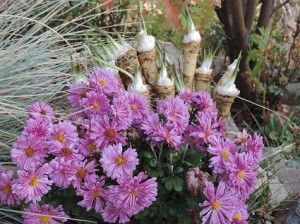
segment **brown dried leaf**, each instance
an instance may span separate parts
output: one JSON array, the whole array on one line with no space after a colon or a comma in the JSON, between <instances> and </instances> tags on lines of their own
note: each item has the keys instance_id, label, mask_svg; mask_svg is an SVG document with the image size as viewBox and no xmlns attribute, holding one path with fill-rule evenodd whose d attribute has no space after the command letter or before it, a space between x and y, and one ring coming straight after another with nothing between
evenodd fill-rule
<instances>
[{"instance_id":1,"label":"brown dried leaf","mask_svg":"<svg viewBox=\"0 0 300 224\"><path fill-rule=\"evenodd\" d=\"M106 10L110 10L114 5L114 0L100 0L100 3L105 4L101 7Z\"/></svg>"},{"instance_id":2,"label":"brown dried leaf","mask_svg":"<svg viewBox=\"0 0 300 224\"><path fill-rule=\"evenodd\" d=\"M179 17L180 11L179 9L173 1L174 0L164 0L163 3L163 7L165 14L166 23L173 29L171 30L178 30L180 27L180 21ZM178 2L183 4L182 0L178 1Z\"/></svg>"}]
</instances>

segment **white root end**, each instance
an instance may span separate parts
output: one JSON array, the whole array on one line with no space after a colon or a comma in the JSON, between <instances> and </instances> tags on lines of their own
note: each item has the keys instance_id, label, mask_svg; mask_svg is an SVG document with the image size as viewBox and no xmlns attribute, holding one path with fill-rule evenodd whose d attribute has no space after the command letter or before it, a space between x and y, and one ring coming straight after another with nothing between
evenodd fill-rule
<instances>
[{"instance_id":1,"label":"white root end","mask_svg":"<svg viewBox=\"0 0 300 224\"><path fill-rule=\"evenodd\" d=\"M234 96L230 96L222 95L216 92L214 97L215 99L216 107L218 110L218 115L219 119L226 120L224 121L228 122L231 107L236 97Z\"/></svg>"},{"instance_id":2,"label":"white root end","mask_svg":"<svg viewBox=\"0 0 300 224\"><path fill-rule=\"evenodd\" d=\"M146 32L142 30L142 31L138 33L135 37L135 41L134 46L137 51L137 52L141 53L148 52L154 49L155 47L155 37L151 36L152 35L147 35L147 33Z\"/></svg>"},{"instance_id":3,"label":"white root end","mask_svg":"<svg viewBox=\"0 0 300 224\"><path fill-rule=\"evenodd\" d=\"M194 73L195 73L198 55L198 53L200 49L200 42L191 42L187 43L184 43L184 58L183 75L183 79L186 87L192 90L193 86Z\"/></svg>"}]
</instances>

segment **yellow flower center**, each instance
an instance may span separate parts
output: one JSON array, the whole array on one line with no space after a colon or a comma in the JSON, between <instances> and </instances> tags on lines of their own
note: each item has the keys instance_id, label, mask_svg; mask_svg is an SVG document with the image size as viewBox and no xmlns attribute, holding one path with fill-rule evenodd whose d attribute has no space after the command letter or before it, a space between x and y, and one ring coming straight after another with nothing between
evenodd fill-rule
<instances>
[{"instance_id":1,"label":"yellow flower center","mask_svg":"<svg viewBox=\"0 0 300 224\"><path fill-rule=\"evenodd\" d=\"M67 147L63 148L62 151L63 155L67 157L72 155L73 152L71 148Z\"/></svg>"},{"instance_id":2,"label":"yellow flower center","mask_svg":"<svg viewBox=\"0 0 300 224\"><path fill-rule=\"evenodd\" d=\"M185 95L185 97L189 99L190 97L191 99L191 93L186 92Z\"/></svg>"},{"instance_id":3,"label":"yellow flower center","mask_svg":"<svg viewBox=\"0 0 300 224\"><path fill-rule=\"evenodd\" d=\"M94 103L93 106L93 107L94 110L98 110L100 106L99 105L98 103Z\"/></svg>"},{"instance_id":4,"label":"yellow flower center","mask_svg":"<svg viewBox=\"0 0 300 224\"><path fill-rule=\"evenodd\" d=\"M130 105L131 109L132 110L136 110L137 108L138 107L134 104L132 104Z\"/></svg>"},{"instance_id":5,"label":"yellow flower center","mask_svg":"<svg viewBox=\"0 0 300 224\"><path fill-rule=\"evenodd\" d=\"M205 109L206 109L210 108L210 104L211 103L207 102L205 104Z\"/></svg>"},{"instance_id":6,"label":"yellow flower center","mask_svg":"<svg viewBox=\"0 0 300 224\"><path fill-rule=\"evenodd\" d=\"M130 194L133 196L136 196L137 194L137 193L134 188L131 188Z\"/></svg>"},{"instance_id":7,"label":"yellow flower center","mask_svg":"<svg viewBox=\"0 0 300 224\"><path fill-rule=\"evenodd\" d=\"M178 117L175 113L171 113L170 116L175 119L179 118Z\"/></svg>"},{"instance_id":8,"label":"yellow flower center","mask_svg":"<svg viewBox=\"0 0 300 224\"><path fill-rule=\"evenodd\" d=\"M237 176L239 179L243 179L245 175L245 173L243 169L242 171L240 171L237 175Z\"/></svg>"},{"instance_id":9,"label":"yellow flower center","mask_svg":"<svg viewBox=\"0 0 300 224\"><path fill-rule=\"evenodd\" d=\"M90 151L94 151L96 148L94 144L90 142L87 146L87 147Z\"/></svg>"},{"instance_id":10,"label":"yellow flower center","mask_svg":"<svg viewBox=\"0 0 300 224\"><path fill-rule=\"evenodd\" d=\"M221 155L222 155L222 156L226 161L230 161L229 160L230 155L227 150L224 150Z\"/></svg>"},{"instance_id":11,"label":"yellow flower center","mask_svg":"<svg viewBox=\"0 0 300 224\"><path fill-rule=\"evenodd\" d=\"M82 98L86 98L87 96L87 91L81 91L80 96Z\"/></svg>"},{"instance_id":12,"label":"yellow flower center","mask_svg":"<svg viewBox=\"0 0 300 224\"><path fill-rule=\"evenodd\" d=\"M6 192L8 194L12 194L12 192L10 184L6 184L4 187L4 192Z\"/></svg>"},{"instance_id":13,"label":"yellow flower center","mask_svg":"<svg viewBox=\"0 0 300 224\"><path fill-rule=\"evenodd\" d=\"M40 222L42 223L46 223L46 224L50 222L50 217L48 215L44 215L40 217Z\"/></svg>"},{"instance_id":14,"label":"yellow flower center","mask_svg":"<svg viewBox=\"0 0 300 224\"><path fill-rule=\"evenodd\" d=\"M124 157L122 156L118 156L116 160L117 165L120 166L124 165L125 161Z\"/></svg>"},{"instance_id":15,"label":"yellow flower center","mask_svg":"<svg viewBox=\"0 0 300 224\"><path fill-rule=\"evenodd\" d=\"M239 213L238 213L234 215L234 218L240 221L242 220L242 215Z\"/></svg>"},{"instance_id":16,"label":"yellow flower center","mask_svg":"<svg viewBox=\"0 0 300 224\"><path fill-rule=\"evenodd\" d=\"M94 197L96 198L100 196L100 192L97 190L96 189L93 193Z\"/></svg>"},{"instance_id":17,"label":"yellow flower center","mask_svg":"<svg viewBox=\"0 0 300 224\"><path fill-rule=\"evenodd\" d=\"M29 184L30 186L35 187L37 184L38 186L39 181L38 181L37 177L34 176L30 181Z\"/></svg>"},{"instance_id":18,"label":"yellow flower center","mask_svg":"<svg viewBox=\"0 0 300 224\"><path fill-rule=\"evenodd\" d=\"M76 175L78 178L82 178L82 179L86 176L86 172L85 168L81 167L77 172Z\"/></svg>"},{"instance_id":19,"label":"yellow flower center","mask_svg":"<svg viewBox=\"0 0 300 224\"><path fill-rule=\"evenodd\" d=\"M173 140L171 139L173 139L171 134L169 132L166 136L166 140L169 142Z\"/></svg>"},{"instance_id":20,"label":"yellow flower center","mask_svg":"<svg viewBox=\"0 0 300 224\"><path fill-rule=\"evenodd\" d=\"M34 156L35 152L33 148L29 147L25 149L25 153L26 157L30 157L29 158L33 156Z\"/></svg>"},{"instance_id":21,"label":"yellow flower center","mask_svg":"<svg viewBox=\"0 0 300 224\"><path fill-rule=\"evenodd\" d=\"M103 86L101 87L106 86L106 80L100 80L99 82L100 86Z\"/></svg>"},{"instance_id":22,"label":"yellow flower center","mask_svg":"<svg viewBox=\"0 0 300 224\"><path fill-rule=\"evenodd\" d=\"M208 130L210 131L206 131L205 136L207 138L211 136L212 135L212 131Z\"/></svg>"},{"instance_id":23,"label":"yellow flower center","mask_svg":"<svg viewBox=\"0 0 300 224\"><path fill-rule=\"evenodd\" d=\"M63 133L58 133L56 137L57 140L62 143L63 142L65 141L65 137Z\"/></svg>"},{"instance_id":24,"label":"yellow flower center","mask_svg":"<svg viewBox=\"0 0 300 224\"><path fill-rule=\"evenodd\" d=\"M213 204L213 209L215 210L219 210L221 207L221 203L220 205L219 201L215 201Z\"/></svg>"},{"instance_id":25,"label":"yellow flower center","mask_svg":"<svg viewBox=\"0 0 300 224\"><path fill-rule=\"evenodd\" d=\"M247 138L244 136L242 136L241 139L242 142L245 143L247 142Z\"/></svg>"},{"instance_id":26,"label":"yellow flower center","mask_svg":"<svg viewBox=\"0 0 300 224\"><path fill-rule=\"evenodd\" d=\"M109 137L110 141L114 140L116 135L116 134L115 130L109 128L105 130L104 134L108 139Z\"/></svg>"},{"instance_id":27,"label":"yellow flower center","mask_svg":"<svg viewBox=\"0 0 300 224\"><path fill-rule=\"evenodd\" d=\"M46 115L47 114L45 110L42 109L40 112L41 115Z\"/></svg>"}]
</instances>

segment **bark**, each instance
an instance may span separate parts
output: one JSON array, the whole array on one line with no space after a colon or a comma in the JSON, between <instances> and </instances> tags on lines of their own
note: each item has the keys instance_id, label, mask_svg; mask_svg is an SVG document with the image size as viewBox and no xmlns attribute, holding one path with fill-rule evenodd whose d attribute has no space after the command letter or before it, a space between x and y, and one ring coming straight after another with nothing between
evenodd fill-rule
<instances>
[{"instance_id":1,"label":"bark","mask_svg":"<svg viewBox=\"0 0 300 224\"><path fill-rule=\"evenodd\" d=\"M256 5L256 0L248 0L247 3L246 7L245 20L245 24L247 32L248 40L249 38L249 36L253 25L255 13Z\"/></svg>"},{"instance_id":2,"label":"bark","mask_svg":"<svg viewBox=\"0 0 300 224\"><path fill-rule=\"evenodd\" d=\"M259 29L257 28L265 28L269 25L271 13L273 8L274 2L273 0L262 0L262 4L260 13L259 18L257 23L257 27L256 32L259 33Z\"/></svg>"},{"instance_id":3,"label":"bark","mask_svg":"<svg viewBox=\"0 0 300 224\"><path fill-rule=\"evenodd\" d=\"M233 28L235 36L234 38L236 41L237 47L235 48L239 51L242 50L242 58L240 64L240 72L248 71L250 68L249 69L249 64L247 60L248 51L248 47L246 35L247 32L244 20L243 8L242 1L238 0L231 0L232 8L232 14ZM235 58L236 58L238 52L234 52L236 53Z\"/></svg>"},{"instance_id":4,"label":"bark","mask_svg":"<svg viewBox=\"0 0 300 224\"><path fill-rule=\"evenodd\" d=\"M256 8L256 0L222 0L222 9L216 9L216 12L220 21L224 24L224 31L226 35L228 53L231 63L237 57L240 51L242 51L242 57L240 65L240 73L237 77L236 83L241 92L240 96L251 100L253 93L253 82L250 78L251 69L247 60L249 45L250 34L253 27L254 19ZM256 27L256 32L259 33L259 28L268 26L270 22L271 17L274 4L274 0L261 0L261 9ZM288 2L288 0L284 3Z\"/></svg>"}]
</instances>

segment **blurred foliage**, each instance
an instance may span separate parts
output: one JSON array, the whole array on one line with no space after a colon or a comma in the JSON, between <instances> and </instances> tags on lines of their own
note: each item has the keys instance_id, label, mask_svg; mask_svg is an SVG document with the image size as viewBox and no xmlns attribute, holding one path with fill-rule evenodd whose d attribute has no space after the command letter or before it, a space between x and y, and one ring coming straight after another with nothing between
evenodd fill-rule
<instances>
[{"instance_id":1,"label":"blurred foliage","mask_svg":"<svg viewBox=\"0 0 300 224\"><path fill-rule=\"evenodd\" d=\"M187 26L188 24L186 18L183 13L183 9L185 5L183 1L177 0L169 1L160 0L155 1L149 1L148 11L146 7L145 14L146 14L145 18L147 22L147 29L150 34L154 36L158 39L172 42L178 49L181 49L181 44L183 37L187 32ZM197 1L192 1L188 4L188 8L196 29L199 30L202 35L208 27L210 27L215 20L215 16L214 7L211 0L199 0Z\"/></svg>"},{"instance_id":2,"label":"blurred foliage","mask_svg":"<svg viewBox=\"0 0 300 224\"><path fill-rule=\"evenodd\" d=\"M258 32L251 33L250 40L251 49L248 53L248 60L254 65L251 74L251 78L256 80L259 85L258 94L262 91L262 101L260 103L265 106L274 106L274 110L283 93L284 88L292 78L295 73L299 72L300 57L292 57L297 46L294 42L299 34L297 30L293 32L293 36L291 39L291 34L281 28L284 15L281 11L275 13L274 20L271 25L266 28L260 28Z\"/></svg>"},{"instance_id":3,"label":"blurred foliage","mask_svg":"<svg viewBox=\"0 0 300 224\"><path fill-rule=\"evenodd\" d=\"M269 123L264 126L263 129L264 134L266 142L269 147L276 147L282 145L287 145L292 143L295 142L300 139L300 116L295 111L291 110L289 113L288 119L284 119L279 117L273 116L270 119Z\"/></svg>"}]
</instances>

